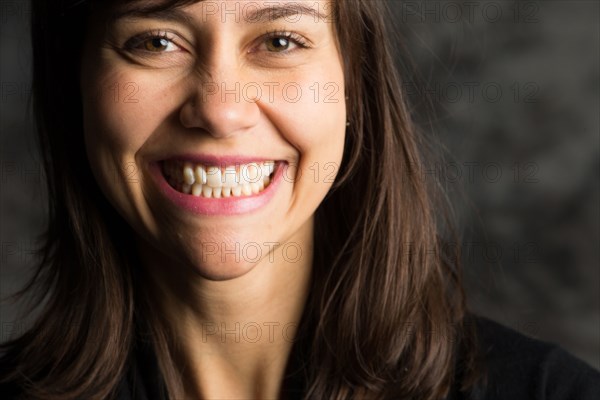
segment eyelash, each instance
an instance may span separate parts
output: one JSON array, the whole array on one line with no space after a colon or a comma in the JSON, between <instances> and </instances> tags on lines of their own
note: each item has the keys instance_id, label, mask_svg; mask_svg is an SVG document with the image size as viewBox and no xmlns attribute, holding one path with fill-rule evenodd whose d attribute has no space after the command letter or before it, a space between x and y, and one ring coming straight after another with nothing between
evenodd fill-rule
<instances>
[{"instance_id":1,"label":"eyelash","mask_svg":"<svg viewBox=\"0 0 600 400\"><path fill-rule=\"evenodd\" d=\"M146 41L152 39L165 39L172 43L176 45L174 42L175 38L170 35L169 36L169 32L163 31L149 31L133 37L126 42L124 46L127 50L134 51L144 51L150 53L152 51L142 50L136 47L140 45ZM161 53L160 51L156 53Z\"/></svg>"},{"instance_id":2,"label":"eyelash","mask_svg":"<svg viewBox=\"0 0 600 400\"><path fill-rule=\"evenodd\" d=\"M284 38L293 42L301 49L305 49L310 47L307 40L303 37L297 33L288 31L280 30L271 30L264 33L262 37L263 41L260 43L264 43L264 41L276 38ZM287 53L292 52L287 50L280 53Z\"/></svg>"},{"instance_id":3,"label":"eyelash","mask_svg":"<svg viewBox=\"0 0 600 400\"><path fill-rule=\"evenodd\" d=\"M127 50L134 51L142 51L152 53L151 51L139 49L137 47L146 41L152 39L165 39L174 44L177 45L174 41L175 37L171 36L168 31L149 31L133 37L126 42L124 46ZM308 41L300 35L294 32L279 30L271 30L265 32L261 38L262 39L261 44L268 40L279 38L284 38L293 42L301 49L305 49L310 47ZM275 53L284 54L292 52L296 50L287 50L280 52L273 52ZM160 53L164 52L155 52Z\"/></svg>"}]
</instances>

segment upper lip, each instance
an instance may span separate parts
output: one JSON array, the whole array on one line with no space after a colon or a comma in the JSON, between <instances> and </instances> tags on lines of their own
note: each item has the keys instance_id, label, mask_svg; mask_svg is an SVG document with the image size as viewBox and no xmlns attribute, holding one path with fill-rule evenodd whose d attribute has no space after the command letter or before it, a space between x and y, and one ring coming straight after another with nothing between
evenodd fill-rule
<instances>
[{"instance_id":1,"label":"upper lip","mask_svg":"<svg viewBox=\"0 0 600 400\"><path fill-rule=\"evenodd\" d=\"M241 155L225 155L203 154L179 154L161 160L162 162L169 161L176 161L189 162L195 164L201 164L211 166L226 166L242 164L248 164L253 162L278 161L284 161L274 158L268 157Z\"/></svg>"}]
</instances>

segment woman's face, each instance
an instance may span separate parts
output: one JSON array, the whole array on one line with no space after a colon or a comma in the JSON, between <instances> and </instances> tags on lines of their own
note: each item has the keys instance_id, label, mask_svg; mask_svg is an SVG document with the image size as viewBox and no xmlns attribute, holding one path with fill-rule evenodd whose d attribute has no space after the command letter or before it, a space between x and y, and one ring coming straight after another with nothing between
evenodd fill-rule
<instances>
[{"instance_id":1,"label":"woman's face","mask_svg":"<svg viewBox=\"0 0 600 400\"><path fill-rule=\"evenodd\" d=\"M81 77L86 150L92 170L104 194L142 238L146 250L172 262L189 265L206 278L220 280L240 276L259 263L275 259L297 260L311 230L313 214L333 183L342 159L346 116L343 68L334 33L331 2L327 1L238 1L204 1L160 14L144 15L143 7L156 2L139 2L117 8L113 18L95 19L86 38Z\"/></svg>"}]
</instances>

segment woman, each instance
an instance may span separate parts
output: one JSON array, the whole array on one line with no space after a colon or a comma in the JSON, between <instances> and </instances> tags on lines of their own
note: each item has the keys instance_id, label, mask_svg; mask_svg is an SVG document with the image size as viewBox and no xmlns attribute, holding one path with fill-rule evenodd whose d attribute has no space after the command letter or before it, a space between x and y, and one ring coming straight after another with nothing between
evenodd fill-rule
<instances>
[{"instance_id":1,"label":"woman","mask_svg":"<svg viewBox=\"0 0 600 400\"><path fill-rule=\"evenodd\" d=\"M22 292L34 292L44 311L31 329L2 347L0 382L9 398L76 399L294 398L317 399L441 399L596 398L599 374L555 346L533 340L466 312L456 249L445 244L435 191L418 177L426 142L412 126L393 64L384 19L385 3L355 0L289 1L151 1L103 2L88 0L49 5L37 0L33 6L34 103L48 182L50 218L38 271Z\"/></svg>"}]
</instances>

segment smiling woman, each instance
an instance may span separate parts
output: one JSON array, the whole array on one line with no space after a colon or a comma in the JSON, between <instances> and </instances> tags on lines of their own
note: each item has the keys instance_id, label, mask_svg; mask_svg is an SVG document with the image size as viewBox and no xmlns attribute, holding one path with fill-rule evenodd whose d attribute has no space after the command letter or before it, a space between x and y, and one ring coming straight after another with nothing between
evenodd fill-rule
<instances>
[{"instance_id":1,"label":"smiling woman","mask_svg":"<svg viewBox=\"0 0 600 400\"><path fill-rule=\"evenodd\" d=\"M11 398L70 399L351 399L473 399L530 398L530 393L547 393L545 376L556 378L556 365L572 366L561 378L574 398L589 398L596 373L555 346L530 339L467 312L460 276L458 246L448 244L450 231L434 188L420 178L427 142L412 125L392 58L384 1L341 0L301 1L62 1L53 3L34 0L32 27L34 58L34 106L49 195L49 221L36 274L20 293L32 293L41 315L26 333L0 346L0 389ZM518 376L502 363L521 365Z\"/></svg>"},{"instance_id":2,"label":"smiling woman","mask_svg":"<svg viewBox=\"0 0 600 400\"><path fill-rule=\"evenodd\" d=\"M81 78L85 146L92 170L103 192L144 241L138 242L143 254L161 271L160 264L169 264L160 254L175 256L194 273L217 281L243 276L257 267L242 286L252 285L259 270L265 268L268 275L280 274L293 281L298 293L302 292L308 266L280 267L281 260L266 263L246 257L227 257L223 261L220 252L208 254L201 244L214 243L227 250L257 242L268 254L265 243L299 242L306 253L302 258L303 265L309 263L313 213L330 188L331 183L311 181L309 175L300 176L297 171L307 171L310 165L340 164L343 152L345 127L344 76L332 24L304 13L292 23L286 22L284 14L248 19L214 12L214 2L198 2L170 15L166 23L165 14L136 9L134 16L128 11L117 11L118 18L94 16L83 53ZM123 87L132 82L136 89L135 102L116 102L107 87ZM307 91L326 82L338 89L328 102L315 100ZM137 179L130 179L124 166L132 166ZM313 122L309 128L303 122L308 116ZM288 11L302 12L288 6Z\"/></svg>"}]
</instances>

